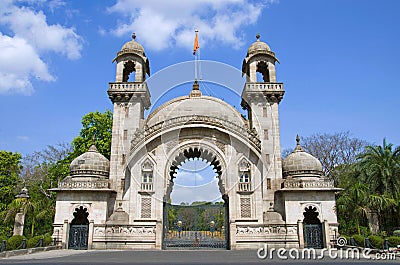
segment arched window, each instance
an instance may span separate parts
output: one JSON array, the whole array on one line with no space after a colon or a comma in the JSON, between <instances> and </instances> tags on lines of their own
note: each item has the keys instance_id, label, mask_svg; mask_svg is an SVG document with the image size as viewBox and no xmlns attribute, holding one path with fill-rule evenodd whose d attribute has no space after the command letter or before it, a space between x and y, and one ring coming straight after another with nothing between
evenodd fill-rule
<instances>
[{"instance_id":1,"label":"arched window","mask_svg":"<svg viewBox=\"0 0 400 265\"><path fill-rule=\"evenodd\" d=\"M142 165L142 180L141 189L144 191L152 191L153 189L153 166L152 162L148 159L146 159L144 163Z\"/></svg>"},{"instance_id":2,"label":"arched window","mask_svg":"<svg viewBox=\"0 0 400 265\"><path fill-rule=\"evenodd\" d=\"M246 159L242 159L239 165L238 172L239 170L239 191L250 191L251 189L251 175L250 164Z\"/></svg>"},{"instance_id":3,"label":"arched window","mask_svg":"<svg viewBox=\"0 0 400 265\"><path fill-rule=\"evenodd\" d=\"M269 70L267 65L266 62L262 61L258 63L257 62L257 67L256 71L258 76L258 72L262 77L263 82L270 82ZM257 76L257 82L261 82L261 77Z\"/></svg>"},{"instance_id":4,"label":"arched window","mask_svg":"<svg viewBox=\"0 0 400 265\"><path fill-rule=\"evenodd\" d=\"M124 63L123 76L123 82L130 82L128 81L134 82L135 80L135 73L133 73L133 76L130 76L132 72L134 72L136 71L135 66L135 62L131 61L128 61Z\"/></svg>"}]
</instances>

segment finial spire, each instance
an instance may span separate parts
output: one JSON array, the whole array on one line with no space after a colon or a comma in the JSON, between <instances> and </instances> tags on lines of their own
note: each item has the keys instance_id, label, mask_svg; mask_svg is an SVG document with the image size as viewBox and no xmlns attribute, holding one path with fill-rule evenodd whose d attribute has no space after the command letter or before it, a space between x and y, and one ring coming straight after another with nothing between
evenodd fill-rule
<instances>
[{"instance_id":1,"label":"finial spire","mask_svg":"<svg viewBox=\"0 0 400 265\"><path fill-rule=\"evenodd\" d=\"M296 143L297 143L295 148L294 151L298 151L302 152L304 151L300 144L300 138L298 134L296 136Z\"/></svg>"},{"instance_id":2,"label":"finial spire","mask_svg":"<svg viewBox=\"0 0 400 265\"><path fill-rule=\"evenodd\" d=\"M136 34L134 33L132 33L132 39L135 40L136 38Z\"/></svg>"},{"instance_id":3,"label":"finial spire","mask_svg":"<svg viewBox=\"0 0 400 265\"><path fill-rule=\"evenodd\" d=\"M260 34L258 33L257 32L256 37L257 41L260 41Z\"/></svg>"},{"instance_id":4,"label":"finial spire","mask_svg":"<svg viewBox=\"0 0 400 265\"><path fill-rule=\"evenodd\" d=\"M93 133L92 140L92 145L95 145L96 138L94 134Z\"/></svg>"}]
</instances>

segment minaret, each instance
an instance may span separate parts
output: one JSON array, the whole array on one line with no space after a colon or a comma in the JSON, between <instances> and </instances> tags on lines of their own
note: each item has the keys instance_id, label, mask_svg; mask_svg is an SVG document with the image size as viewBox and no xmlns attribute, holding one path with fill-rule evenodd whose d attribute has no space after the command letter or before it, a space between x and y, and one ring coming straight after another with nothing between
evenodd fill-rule
<instances>
[{"instance_id":1,"label":"minaret","mask_svg":"<svg viewBox=\"0 0 400 265\"><path fill-rule=\"evenodd\" d=\"M267 191L268 188L274 190L278 189L282 178L281 162L279 114L278 106L284 94L283 83L277 83L276 78L275 63L279 62L274 53L265 42L260 41L260 35L257 33L255 42L250 45L242 66L242 75L246 75L246 82L242 94L242 107L248 111L248 118L251 129L255 130L259 136L261 141L261 151L266 167L263 173L264 183L263 191L264 199L273 200L273 192Z\"/></svg>"},{"instance_id":2,"label":"minaret","mask_svg":"<svg viewBox=\"0 0 400 265\"><path fill-rule=\"evenodd\" d=\"M144 125L144 111L150 107L150 94L146 82L146 74L150 75L149 61L145 54L143 46L136 41L136 35L132 34L132 40L124 44L114 60L117 64L116 69L116 78L115 82L109 83L108 94L114 106L111 149L110 166L110 181L113 189L117 191L117 200L122 198L124 186L124 179L125 175L124 171L129 155L130 143L134 134L137 129L141 129Z\"/></svg>"}]
</instances>

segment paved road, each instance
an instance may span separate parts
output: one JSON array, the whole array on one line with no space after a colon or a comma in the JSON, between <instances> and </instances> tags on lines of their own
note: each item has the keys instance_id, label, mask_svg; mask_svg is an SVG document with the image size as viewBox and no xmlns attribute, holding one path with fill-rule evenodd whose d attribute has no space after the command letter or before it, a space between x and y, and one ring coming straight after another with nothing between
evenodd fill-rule
<instances>
[{"instance_id":1,"label":"paved road","mask_svg":"<svg viewBox=\"0 0 400 265\"><path fill-rule=\"evenodd\" d=\"M203 250L191 251L187 250L183 251L174 251L170 250L166 251L131 251L91 250L87 251L65 250L56 250L51 251L7 258L0 258L0 264L60 264L65 265L88 264L146 264L150 265L167 264L238 264L277 264L294 263L298 264L323 263L324 265L341 263L344 264L352 263L361 264L380 264L388 262L397 264L400 258L395 261L383 261L359 260L341 260L339 259L333 260L327 257L321 260L281 260L275 257L275 259L259 259L255 250L231 251L207 251Z\"/></svg>"}]
</instances>

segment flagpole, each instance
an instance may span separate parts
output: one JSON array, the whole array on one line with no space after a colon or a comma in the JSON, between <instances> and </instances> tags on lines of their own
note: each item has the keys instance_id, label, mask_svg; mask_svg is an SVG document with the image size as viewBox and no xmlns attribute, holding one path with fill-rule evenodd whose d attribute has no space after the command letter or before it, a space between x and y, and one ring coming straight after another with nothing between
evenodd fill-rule
<instances>
[{"instance_id":1,"label":"flagpole","mask_svg":"<svg viewBox=\"0 0 400 265\"><path fill-rule=\"evenodd\" d=\"M195 82L198 78L198 52L197 52L199 48L198 41L198 31L196 28L195 33L196 34L195 37L194 48L193 52L194 58L194 76Z\"/></svg>"}]
</instances>

